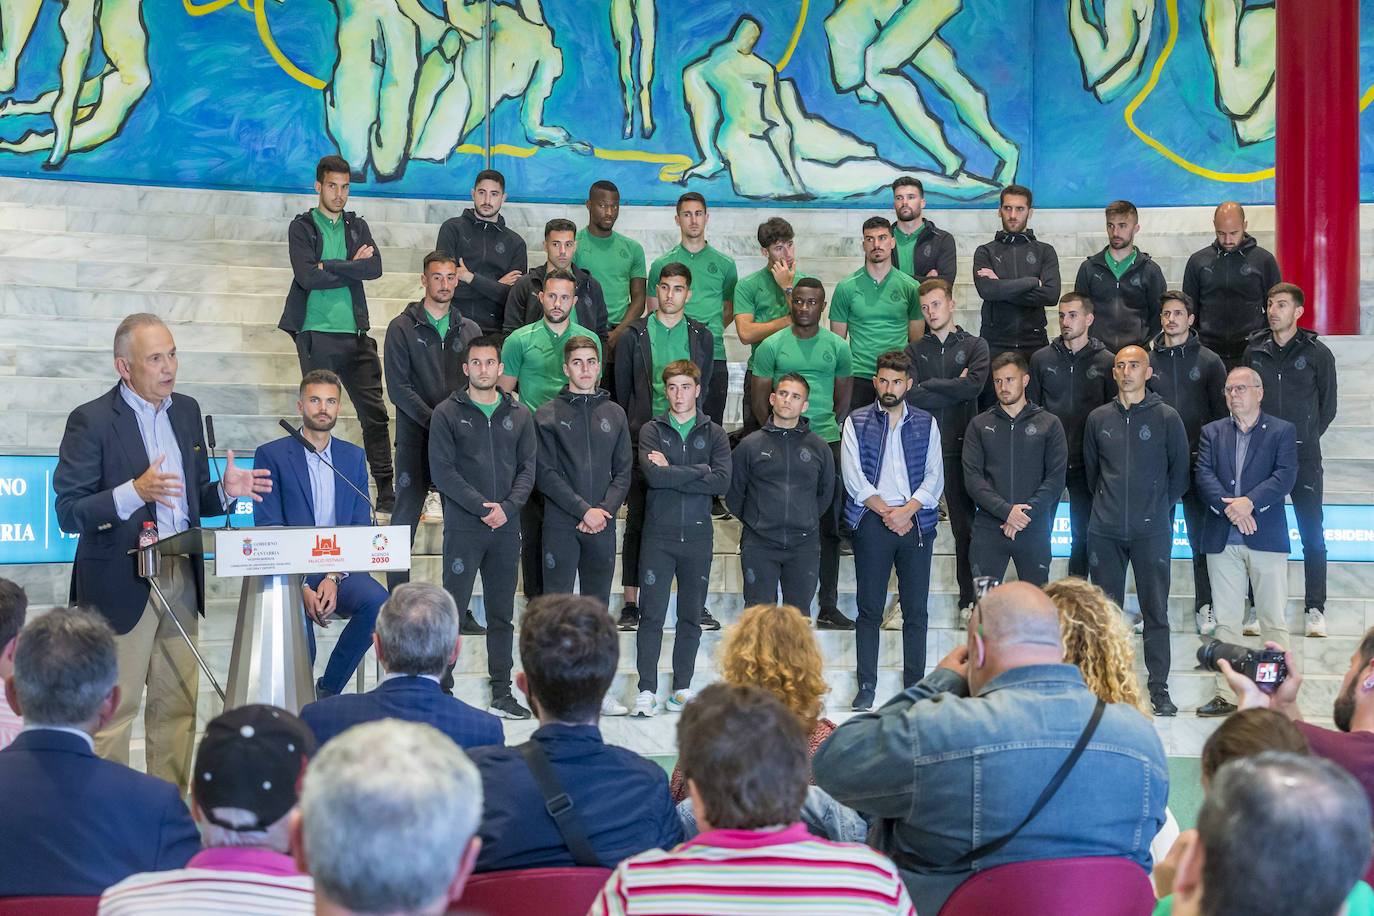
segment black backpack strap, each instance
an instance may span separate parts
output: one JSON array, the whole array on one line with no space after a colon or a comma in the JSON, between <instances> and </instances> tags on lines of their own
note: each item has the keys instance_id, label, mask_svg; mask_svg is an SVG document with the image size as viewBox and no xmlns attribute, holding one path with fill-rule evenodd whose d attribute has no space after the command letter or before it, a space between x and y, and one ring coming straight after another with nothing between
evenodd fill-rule
<instances>
[{"instance_id":1,"label":"black backpack strap","mask_svg":"<svg viewBox=\"0 0 1374 916\"><path fill-rule=\"evenodd\" d=\"M517 747L545 800L545 809L552 818L576 865L583 867L604 867L592 847L571 799L564 790L546 754L537 741L532 739Z\"/></svg>"}]
</instances>

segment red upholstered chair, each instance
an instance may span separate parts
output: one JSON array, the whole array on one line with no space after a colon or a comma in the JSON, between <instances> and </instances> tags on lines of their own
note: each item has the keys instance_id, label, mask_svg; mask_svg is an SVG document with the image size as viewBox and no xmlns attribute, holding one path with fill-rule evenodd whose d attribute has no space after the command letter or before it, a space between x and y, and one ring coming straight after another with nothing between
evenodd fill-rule
<instances>
[{"instance_id":1,"label":"red upholstered chair","mask_svg":"<svg viewBox=\"0 0 1374 916\"><path fill-rule=\"evenodd\" d=\"M997 866L975 874L958 887L940 910L940 916L986 916L990 914L1016 914L1020 916L1150 916L1156 901L1148 874L1141 866L1127 859L1108 857L1086 857L1020 862Z\"/></svg>"},{"instance_id":2,"label":"red upholstered chair","mask_svg":"<svg viewBox=\"0 0 1374 916\"><path fill-rule=\"evenodd\" d=\"M0 916L95 916L98 910L100 896L24 896L0 898Z\"/></svg>"},{"instance_id":3,"label":"red upholstered chair","mask_svg":"<svg viewBox=\"0 0 1374 916\"><path fill-rule=\"evenodd\" d=\"M526 916L537 913L541 916L584 916L611 874L610 870L598 868L562 867L558 868L539 868L476 874L468 879L461 897L453 906L453 912L485 916Z\"/></svg>"}]
</instances>

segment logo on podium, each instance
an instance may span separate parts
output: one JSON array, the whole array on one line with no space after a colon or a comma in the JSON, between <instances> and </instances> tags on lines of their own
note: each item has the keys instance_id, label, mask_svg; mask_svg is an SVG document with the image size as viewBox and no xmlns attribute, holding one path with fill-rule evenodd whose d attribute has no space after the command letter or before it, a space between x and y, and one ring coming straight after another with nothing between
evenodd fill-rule
<instances>
[{"instance_id":1,"label":"logo on podium","mask_svg":"<svg viewBox=\"0 0 1374 916\"><path fill-rule=\"evenodd\" d=\"M385 534L379 533L372 538L372 546L375 551L385 551L388 545L388 540Z\"/></svg>"},{"instance_id":2,"label":"logo on podium","mask_svg":"<svg viewBox=\"0 0 1374 916\"><path fill-rule=\"evenodd\" d=\"M315 539L315 545L311 551L312 557L333 556L339 556L341 553L341 548L338 543L338 536L322 537L317 535Z\"/></svg>"},{"instance_id":3,"label":"logo on podium","mask_svg":"<svg viewBox=\"0 0 1374 916\"><path fill-rule=\"evenodd\" d=\"M242 542L242 552L245 557L251 556L253 551L253 543L251 538L244 538Z\"/></svg>"}]
</instances>

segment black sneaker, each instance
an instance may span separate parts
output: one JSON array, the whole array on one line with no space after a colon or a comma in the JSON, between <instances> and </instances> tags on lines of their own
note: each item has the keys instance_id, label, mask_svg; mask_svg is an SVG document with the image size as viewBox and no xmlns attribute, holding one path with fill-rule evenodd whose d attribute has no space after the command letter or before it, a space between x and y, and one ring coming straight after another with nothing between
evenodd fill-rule
<instances>
[{"instance_id":1,"label":"black sneaker","mask_svg":"<svg viewBox=\"0 0 1374 916\"><path fill-rule=\"evenodd\" d=\"M334 692L330 691L323 686L322 678L316 681L315 685L316 699L324 699L336 695Z\"/></svg>"},{"instance_id":2,"label":"black sneaker","mask_svg":"<svg viewBox=\"0 0 1374 916\"><path fill-rule=\"evenodd\" d=\"M460 635L485 635L487 631L485 627L478 623L470 610L465 610L463 617L460 623Z\"/></svg>"},{"instance_id":3,"label":"black sneaker","mask_svg":"<svg viewBox=\"0 0 1374 916\"><path fill-rule=\"evenodd\" d=\"M855 711L866 711L871 710L875 699L875 689L873 686L861 685L858 690L850 708Z\"/></svg>"},{"instance_id":4,"label":"black sneaker","mask_svg":"<svg viewBox=\"0 0 1374 916\"><path fill-rule=\"evenodd\" d=\"M1201 717L1224 717L1237 711L1238 707L1219 696L1216 696L1210 701L1196 710L1196 716Z\"/></svg>"},{"instance_id":5,"label":"black sneaker","mask_svg":"<svg viewBox=\"0 0 1374 916\"><path fill-rule=\"evenodd\" d=\"M727 520L732 518L730 512L719 497L713 498L711 514L713 519L722 520Z\"/></svg>"},{"instance_id":6,"label":"black sneaker","mask_svg":"<svg viewBox=\"0 0 1374 916\"><path fill-rule=\"evenodd\" d=\"M850 631L856 628L855 622L847 617L836 608L821 608L818 613L816 619L816 629Z\"/></svg>"},{"instance_id":7,"label":"black sneaker","mask_svg":"<svg viewBox=\"0 0 1374 916\"><path fill-rule=\"evenodd\" d=\"M1162 690L1151 695L1151 704L1155 717L1175 717L1178 711L1177 706L1173 703L1167 690Z\"/></svg>"},{"instance_id":8,"label":"black sneaker","mask_svg":"<svg viewBox=\"0 0 1374 916\"><path fill-rule=\"evenodd\" d=\"M703 631L717 631L721 629L721 624L704 608L701 614L699 623L700 627Z\"/></svg>"},{"instance_id":9,"label":"black sneaker","mask_svg":"<svg viewBox=\"0 0 1374 916\"><path fill-rule=\"evenodd\" d=\"M842 556L853 556L853 547L852 538L847 535L841 535L839 539L839 551Z\"/></svg>"},{"instance_id":10,"label":"black sneaker","mask_svg":"<svg viewBox=\"0 0 1374 916\"><path fill-rule=\"evenodd\" d=\"M634 603L626 603L623 608L617 622L617 628L622 631L632 632L637 630L640 616L638 605Z\"/></svg>"},{"instance_id":11,"label":"black sneaker","mask_svg":"<svg viewBox=\"0 0 1374 916\"><path fill-rule=\"evenodd\" d=\"M500 718L520 720L529 719L531 715L530 711L523 707L510 693L494 696L487 710L492 714Z\"/></svg>"}]
</instances>

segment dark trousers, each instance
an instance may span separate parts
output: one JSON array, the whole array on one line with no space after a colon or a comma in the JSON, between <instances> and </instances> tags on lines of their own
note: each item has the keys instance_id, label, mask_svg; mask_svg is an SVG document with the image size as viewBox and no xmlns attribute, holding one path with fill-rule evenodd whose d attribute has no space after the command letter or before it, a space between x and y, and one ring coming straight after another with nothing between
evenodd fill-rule
<instances>
[{"instance_id":1,"label":"dark trousers","mask_svg":"<svg viewBox=\"0 0 1374 916\"><path fill-rule=\"evenodd\" d=\"M672 691L690 688L700 639L700 618L708 592L713 548L712 540L671 541L648 537L643 539L640 552L641 614L636 639L638 690L657 691L657 671L666 614L674 578L678 581L677 620L672 658Z\"/></svg>"},{"instance_id":2,"label":"dark trousers","mask_svg":"<svg viewBox=\"0 0 1374 916\"><path fill-rule=\"evenodd\" d=\"M752 384L754 377L752 370L746 369L743 388L743 404L742 408L743 422L740 433L740 438L760 429L761 425L753 410L752 401Z\"/></svg>"},{"instance_id":3,"label":"dark trousers","mask_svg":"<svg viewBox=\"0 0 1374 916\"><path fill-rule=\"evenodd\" d=\"M746 533L741 536L740 552L743 582L743 597L746 606L777 603L780 585L783 603L797 607L808 618L812 598L816 593L821 552L820 543L813 542L806 546L790 549L778 548Z\"/></svg>"},{"instance_id":4,"label":"dark trousers","mask_svg":"<svg viewBox=\"0 0 1374 916\"><path fill-rule=\"evenodd\" d=\"M626 505L627 513L621 551L622 577L622 586L628 588L638 587L642 538L645 515L647 492L647 484L639 466L636 447L632 464L630 485L627 495Z\"/></svg>"},{"instance_id":5,"label":"dark trousers","mask_svg":"<svg viewBox=\"0 0 1374 916\"><path fill-rule=\"evenodd\" d=\"M1089 567L1087 557L1088 527L1092 510L1092 495L1087 484L1084 468L1069 466L1066 471L1066 488L1069 499L1069 509L1071 536L1071 546L1068 567L1068 575L1085 578L1089 575Z\"/></svg>"},{"instance_id":6,"label":"dark trousers","mask_svg":"<svg viewBox=\"0 0 1374 916\"><path fill-rule=\"evenodd\" d=\"M728 364L726 360L714 360L712 374L707 389L703 404L704 412L718 425L723 427L724 411L727 399L729 382ZM746 408L749 400L748 387L746 387L744 401Z\"/></svg>"},{"instance_id":7,"label":"dark trousers","mask_svg":"<svg viewBox=\"0 0 1374 916\"><path fill-rule=\"evenodd\" d=\"M518 573L521 536L518 522L510 520L499 529L452 526L446 517L443 546L443 586L453 597L460 611L468 607L477 575L481 573L487 632L488 669L493 697L510 693L512 658L514 598ZM450 665L441 684L448 690L453 686L452 669Z\"/></svg>"},{"instance_id":8,"label":"dark trousers","mask_svg":"<svg viewBox=\"0 0 1374 916\"><path fill-rule=\"evenodd\" d=\"M608 359L602 361L601 377L599 381L599 386L610 394L611 399L622 406L623 406L617 392L615 382L614 362ZM613 351L607 355L613 355Z\"/></svg>"},{"instance_id":9,"label":"dark trousers","mask_svg":"<svg viewBox=\"0 0 1374 916\"><path fill-rule=\"evenodd\" d=\"M1167 605L1170 583L1170 559L1172 535L1171 530L1162 534L1133 540L1123 540L1091 534L1088 541L1088 558L1091 581L1102 589L1111 600L1124 607L1127 564L1131 565L1143 621L1144 656L1148 673L1148 686L1151 694L1167 689L1170 664L1170 639Z\"/></svg>"},{"instance_id":10,"label":"dark trousers","mask_svg":"<svg viewBox=\"0 0 1374 916\"><path fill-rule=\"evenodd\" d=\"M410 543L413 548L426 497L431 485L427 440L419 443L397 443L395 454L395 503L391 518L391 525L407 525L410 529ZM409 570L397 570L387 572L387 589L390 590L410 580Z\"/></svg>"},{"instance_id":11,"label":"dark trousers","mask_svg":"<svg viewBox=\"0 0 1374 916\"><path fill-rule=\"evenodd\" d=\"M877 399L875 387L871 378L852 377L851 383L850 412L853 412L863 407L873 404Z\"/></svg>"},{"instance_id":12,"label":"dark trousers","mask_svg":"<svg viewBox=\"0 0 1374 916\"><path fill-rule=\"evenodd\" d=\"M916 684L924 676L928 619L927 605L930 571L935 531L921 532L915 528L903 536L892 533L875 513L865 511L853 536L858 615L856 629L857 681L859 688L876 688L879 629L886 606L889 579L894 568L897 574L900 604L902 609L903 675L903 688Z\"/></svg>"},{"instance_id":13,"label":"dark trousers","mask_svg":"<svg viewBox=\"0 0 1374 916\"><path fill-rule=\"evenodd\" d=\"M612 518L599 534L581 533L564 513L551 513L546 509L542 534L543 548L543 582L545 593L571 593L577 580L579 594L596 598L608 605L613 578L616 550L616 522Z\"/></svg>"},{"instance_id":14,"label":"dark trousers","mask_svg":"<svg viewBox=\"0 0 1374 916\"><path fill-rule=\"evenodd\" d=\"M955 547L956 575L959 593L958 605L962 608L970 605L974 602L973 575L970 558L971 536L975 507L965 488L962 461L960 455L945 455L944 460L944 495Z\"/></svg>"},{"instance_id":15,"label":"dark trousers","mask_svg":"<svg viewBox=\"0 0 1374 916\"><path fill-rule=\"evenodd\" d=\"M1320 452L1299 455L1297 480L1290 496L1303 548L1305 589L1304 608L1313 607L1323 611L1327 595L1327 551L1324 535L1323 504L1323 471Z\"/></svg>"},{"instance_id":16,"label":"dark trousers","mask_svg":"<svg viewBox=\"0 0 1374 916\"><path fill-rule=\"evenodd\" d=\"M544 518L544 496L537 490L533 490L521 510L520 523L522 540L521 551L521 565L523 593L527 599L536 597L544 593L544 572L542 541Z\"/></svg>"},{"instance_id":17,"label":"dark trousers","mask_svg":"<svg viewBox=\"0 0 1374 916\"><path fill-rule=\"evenodd\" d=\"M820 521L820 551L818 577L819 582L818 609L838 610L838 586L841 531L845 490L841 474L841 442L829 443L835 471L835 481L834 494L829 507L822 515ZM806 604L797 606L809 615L810 598Z\"/></svg>"},{"instance_id":18,"label":"dark trousers","mask_svg":"<svg viewBox=\"0 0 1374 916\"><path fill-rule=\"evenodd\" d=\"M1045 344L1040 344L1029 346L1018 346L989 342L989 361L994 360L1003 353L1012 352L1020 353L1029 365L1033 354ZM989 372L982 392L979 397L978 404L979 411L985 411L997 403L997 399L993 386L992 372Z\"/></svg>"},{"instance_id":19,"label":"dark trousers","mask_svg":"<svg viewBox=\"0 0 1374 916\"><path fill-rule=\"evenodd\" d=\"M382 374L376 343L367 333L355 334L303 331L294 336L302 375L314 369L328 369L338 375L353 405L362 428L367 464L376 487L379 501L394 495L391 444L388 428L389 416L383 399Z\"/></svg>"},{"instance_id":20,"label":"dark trousers","mask_svg":"<svg viewBox=\"0 0 1374 916\"><path fill-rule=\"evenodd\" d=\"M337 603L333 616L348 621L335 645L319 684L329 694L340 694L372 645L372 636L380 607L387 600L387 590L368 573L355 573L342 579L338 586ZM310 657L312 665L316 657L315 625L307 617L306 630ZM312 588L316 588L322 576L313 576L306 580Z\"/></svg>"},{"instance_id":21,"label":"dark trousers","mask_svg":"<svg viewBox=\"0 0 1374 916\"><path fill-rule=\"evenodd\" d=\"M999 581L1003 581L1009 563L1014 561L1018 580L1042 587L1048 582L1051 556L1050 528L1022 530L1014 540L1003 534L998 525L990 524L974 524L971 540L970 563L975 576L989 576Z\"/></svg>"},{"instance_id":22,"label":"dark trousers","mask_svg":"<svg viewBox=\"0 0 1374 916\"><path fill-rule=\"evenodd\" d=\"M1205 504L1191 485L1181 500L1188 538L1192 554L1192 561L1194 588L1194 608L1195 612L1205 605L1210 605L1212 601L1211 586L1208 572L1206 555L1202 551L1199 544L1206 510Z\"/></svg>"}]
</instances>

